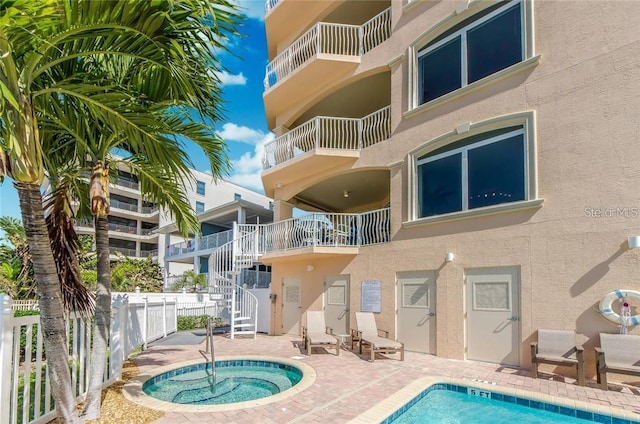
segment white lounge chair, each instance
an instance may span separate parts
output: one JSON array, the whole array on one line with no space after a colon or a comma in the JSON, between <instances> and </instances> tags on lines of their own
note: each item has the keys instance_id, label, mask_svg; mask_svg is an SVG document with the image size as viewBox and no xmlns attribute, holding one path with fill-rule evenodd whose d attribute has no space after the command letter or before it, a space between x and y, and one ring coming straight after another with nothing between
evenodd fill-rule
<instances>
[{"instance_id":1,"label":"white lounge chair","mask_svg":"<svg viewBox=\"0 0 640 424\"><path fill-rule=\"evenodd\" d=\"M596 356L597 380L603 390L608 390L607 375L608 372L635 376L640 376L640 336L636 335L600 333L600 347L595 347Z\"/></svg>"},{"instance_id":2,"label":"white lounge chair","mask_svg":"<svg viewBox=\"0 0 640 424\"><path fill-rule=\"evenodd\" d=\"M311 351L313 347L335 347L337 356L340 352L340 343L338 338L332 335L332 329L325 326L324 312L320 311L307 311L307 326L303 327L303 336L307 352L307 355L311 355Z\"/></svg>"},{"instance_id":3,"label":"white lounge chair","mask_svg":"<svg viewBox=\"0 0 640 424\"><path fill-rule=\"evenodd\" d=\"M533 379L538 377L538 363L545 363L563 366L569 366L576 367L577 371L577 375L578 385L584 386L585 382L584 371L584 351L582 346L576 344L574 331L566 330L552 330L538 329L538 342L531 342L532 374Z\"/></svg>"},{"instance_id":4,"label":"white lounge chair","mask_svg":"<svg viewBox=\"0 0 640 424\"><path fill-rule=\"evenodd\" d=\"M371 354L371 362L375 361L375 353L400 353L400 360L404 361L404 344L400 342L395 341L388 338L388 331L378 330L373 313L369 312L355 312L357 328L357 336L359 340L360 354L363 352L363 346L369 347ZM385 332L385 337L378 336L380 331Z\"/></svg>"}]
</instances>

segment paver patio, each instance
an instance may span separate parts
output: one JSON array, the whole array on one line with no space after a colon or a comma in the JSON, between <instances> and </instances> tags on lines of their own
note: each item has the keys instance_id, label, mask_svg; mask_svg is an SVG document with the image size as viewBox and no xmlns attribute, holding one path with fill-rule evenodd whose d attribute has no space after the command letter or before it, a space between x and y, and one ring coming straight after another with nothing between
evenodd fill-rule
<instances>
[{"instance_id":1,"label":"paver patio","mask_svg":"<svg viewBox=\"0 0 640 424\"><path fill-rule=\"evenodd\" d=\"M478 362L447 359L406 351L404 363L397 360L398 354L381 356L373 364L368 361L368 352L359 355L357 350L342 349L340 356L320 348L316 348L313 355L307 356L300 337L258 335L257 339L241 338L232 340L222 334L214 337L216 356L243 355L264 355L289 358L296 356L315 369L317 375L315 383L305 390L289 398L266 405L238 410L212 413L182 412L169 412L155 423L249 423L344 423L356 417L416 379L427 376L439 376L486 381L497 385L571 399L640 413L640 386L612 384L612 390L604 391L597 388L595 379L588 380L585 388L577 386L574 379L545 373L546 369L541 369L540 379L530 378L528 370L511 368ZM152 372L153 368L200 358L205 347L203 343L188 345L161 345L150 347L135 359L141 373Z\"/></svg>"}]
</instances>

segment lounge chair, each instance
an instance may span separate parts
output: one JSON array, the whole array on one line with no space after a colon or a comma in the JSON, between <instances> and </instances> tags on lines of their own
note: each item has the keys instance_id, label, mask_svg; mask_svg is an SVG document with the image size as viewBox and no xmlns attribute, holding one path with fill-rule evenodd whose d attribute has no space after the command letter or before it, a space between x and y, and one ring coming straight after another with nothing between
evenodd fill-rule
<instances>
[{"instance_id":1,"label":"lounge chair","mask_svg":"<svg viewBox=\"0 0 640 424\"><path fill-rule=\"evenodd\" d=\"M338 338L332 335L332 329L325 326L324 312L320 311L307 311L307 326L303 328L303 336L307 352L307 355L311 355L313 347L335 347L337 356L340 352L340 342Z\"/></svg>"},{"instance_id":2,"label":"lounge chair","mask_svg":"<svg viewBox=\"0 0 640 424\"><path fill-rule=\"evenodd\" d=\"M357 312L355 313L359 343L359 351L361 355L363 351L363 346L370 348L371 356L371 362L375 361L375 353L393 353L400 352L400 360L404 361L404 344L400 342L395 341L388 338L388 331L378 330L373 313L369 312ZM385 332L385 337L379 336L379 331Z\"/></svg>"},{"instance_id":3,"label":"lounge chair","mask_svg":"<svg viewBox=\"0 0 640 424\"><path fill-rule=\"evenodd\" d=\"M607 377L607 372L636 376L640 376L640 336L636 335L614 334L600 333L600 347L595 347L596 356L597 380L603 390L608 390Z\"/></svg>"},{"instance_id":4,"label":"lounge chair","mask_svg":"<svg viewBox=\"0 0 640 424\"><path fill-rule=\"evenodd\" d=\"M584 386L585 382L584 369L584 351L582 346L576 344L574 331L566 330L552 330L538 329L538 342L531 342L532 374L533 379L538 377L538 364L544 363L562 366L569 366L576 367L577 371L577 380L579 386Z\"/></svg>"}]
</instances>

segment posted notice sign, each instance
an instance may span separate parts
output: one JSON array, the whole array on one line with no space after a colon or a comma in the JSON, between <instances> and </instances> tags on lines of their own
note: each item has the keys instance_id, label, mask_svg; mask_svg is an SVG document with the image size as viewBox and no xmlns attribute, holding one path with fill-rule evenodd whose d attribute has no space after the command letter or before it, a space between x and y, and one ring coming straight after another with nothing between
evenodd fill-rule
<instances>
[{"instance_id":1,"label":"posted notice sign","mask_svg":"<svg viewBox=\"0 0 640 424\"><path fill-rule=\"evenodd\" d=\"M381 281L362 281L361 288L361 311L368 312L381 313Z\"/></svg>"}]
</instances>

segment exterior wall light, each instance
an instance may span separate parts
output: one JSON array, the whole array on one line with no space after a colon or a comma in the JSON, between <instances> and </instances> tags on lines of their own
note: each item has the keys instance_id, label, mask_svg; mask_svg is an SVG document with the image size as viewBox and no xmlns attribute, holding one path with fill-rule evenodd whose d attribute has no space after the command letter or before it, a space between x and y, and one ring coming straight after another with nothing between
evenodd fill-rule
<instances>
[{"instance_id":1,"label":"exterior wall light","mask_svg":"<svg viewBox=\"0 0 640 424\"><path fill-rule=\"evenodd\" d=\"M631 249L639 248L640 246L640 236L631 236L629 237L628 238L628 248Z\"/></svg>"},{"instance_id":2,"label":"exterior wall light","mask_svg":"<svg viewBox=\"0 0 640 424\"><path fill-rule=\"evenodd\" d=\"M446 254L445 261L448 262L453 262L455 257L455 254L450 252Z\"/></svg>"}]
</instances>

